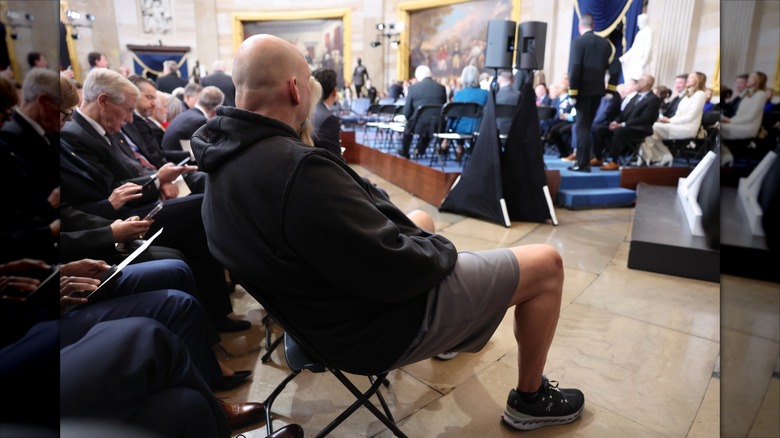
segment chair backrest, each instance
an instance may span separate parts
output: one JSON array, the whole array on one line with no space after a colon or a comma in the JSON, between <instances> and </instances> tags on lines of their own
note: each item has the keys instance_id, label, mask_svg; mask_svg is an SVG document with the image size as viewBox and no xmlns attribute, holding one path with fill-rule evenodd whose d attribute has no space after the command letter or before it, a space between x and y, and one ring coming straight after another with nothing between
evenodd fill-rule
<instances>
[{"instance_id":1,"label":"chair backrest","mask_svg":"<svg viewBox=\"0 0 780 438\"><path fill-rule=\"evenodd\" d=\"M369 108L371 103L369 98L358 98L353 100L350 109L352 112L358 115L365 115Z\"/></svg>"},{"instance_id":2,"label":"chair backrest","mask_svg":"<svg viewBox=\"0 0 780 438\"><path fill-rule=\"evenodd\" d=\"M537 106L537 112L539 120L543 120L552 119L557 114L556 108L548 106Z\"/></svg>"},{"instance_id":3,"label":"chair backrest","mask_svg":"<svg viewBox=\"0 0 780 438\"><path fill-rule=\"evenodd\" d=\"M512 119L518 106L511 104L495 104L495 117L498 119Z\"/></svg>"},{"instance_id":4,"label":"chair backrest","mask_svg":"<svg viewBox=\"0 0 780 438\"><path fill-rule=\"evenodd\" d=\"M416 108L413 114L412 119L415 125L416 126L419 121L424 121L426 124L432 121L436 121L431 126L437 126L443 105L435 104L430 104L426 105L421 105Z\"/></svg>"},{"instance_id":5,"label":"chair backrest","mask_svg":"<svg viewBox=\"0 0 780 438\"><path fill-rule=\"evenodd\" d=\"M378 102L378 104L383 105L390 104L394 104L396 100L390 97L386 97L381 99Z\"/></svg>"},{"instance_id":6,"label":"chair backrest","mask_svg":"<svg viewBox=\"0 0 780 438\"><path fill-rule=\"evenodd\" d=\"M438 123L445 123L445 125L439 125L436 132L444 132L441 126L444 126L447 131L454 131L463 118L477 119L475 130L479 128L479 120L482 115L482 106L477 103L471 102L447 102L441 109L441 116Z\"/></svg>"}]
</instances>

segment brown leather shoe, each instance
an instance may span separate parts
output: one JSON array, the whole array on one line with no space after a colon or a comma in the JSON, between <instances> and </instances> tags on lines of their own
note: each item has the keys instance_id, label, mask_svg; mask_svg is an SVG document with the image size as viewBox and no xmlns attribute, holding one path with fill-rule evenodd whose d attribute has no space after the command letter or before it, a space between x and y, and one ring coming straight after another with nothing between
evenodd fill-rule
<instances>
[{"instance_id":1,"label":"brown leather shoe","mask_svg":"<svg viewBox=\"0 0 780 438\"><path fill-rule=\"evenodd\" d=\"M603 165L604 164L602 160L596 158L592 158L590 161L590 165L594 167L599 167Z\"/></svg>"},{"instance_id":2,"label":"brown leather shoe","mask_svg":"<svg viewBox=\"0 0 780 438\"><path fill-rule=\"evenodd\" d=\"M618 170L620 169L620 165L618 163L614 162L608 162L600 167L601 170L608 170L606 171Z\"/></svg>"},{"instance_id":3,"label":"brown leather shoe","mask_svg":"<svg viewBox=\"0 0 780 438\"><path fill-rule=\"evenodd\" d=\"M262 403L252 402L231 404L219 399L222 409L232 429L237 429L253 423L265 420L265 408Z\"/></svg>"},{"instance_id":4,"label":"brown leather shoe","mask_svg":"<svg viewBox=\"0 0 780 438\"><path fill-rule=\"evenodd\" d=\"M285 426L268 436L265 438L304 438L304 433L303 428L297 424L292 424Z\"/></svg>"}]
</instances>

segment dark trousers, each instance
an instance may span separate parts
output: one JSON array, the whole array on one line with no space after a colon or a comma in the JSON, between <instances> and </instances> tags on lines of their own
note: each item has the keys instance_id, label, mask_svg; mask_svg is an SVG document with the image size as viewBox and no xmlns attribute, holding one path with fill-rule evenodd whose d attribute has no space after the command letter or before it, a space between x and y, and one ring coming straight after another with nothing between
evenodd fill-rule
<instances>
[{"instance_id":1,"label":"dark trousers","mask_svg":"<svg viewBox=\"0 0 780 438\"><path fill-rule=\"evenodd\" d=\"M576 121L576 128L577 150L576 154L578 167L589 167L592 150L591 134L592 124L599 107L602 95L594 95L592 96L578 96L576 107L577 112Z\"/></svg>"},{"instance_id":2,"label":"dark trousers","mask_svg":"<svg viewBox=\"0 0 780 438\"><path fill-rule=\"evenodd\" d=\"M572 140L572 131L575 123L559 123L551 128L548 134L549 142L555 145L559 152L561 158L569 156L572 152L571 144Z\"/></svg>"},{"instance_id":3,"label":"dark trousers","mask_svg":"<svg viewBox=\"0 0 780 438\"><path fill-rule=\"evenodd\" d=\"M413 120L408 121L402 138L402 156L409 158L409 152L411 144L415 134L419 135L418 141L416 147L416 154L420 156L424 155L426 149L431 139L431 127L432 121L431 119L421 120Z\"/></svg>"},{"instance_id":4,"label":"dark trousers","mask_svg":"<svg viewBox=\"0 0 780 438\"><path fill-rule=\"evenodd\" d=\"M643 140L653 133L648 134L647 129L639 129L631 127L620 127L610 131L609 126L601 126L596 129L594 142L595 144L596 158L602 159L603 152L607 150L607 154L614 162L618 162L618 158L625 148L632 148L632 152L636 149Z\"/></svg>"},{"instance_id":5,"label":"dark trousers","mask_svg":"<svg viewBox=\"0 0 780 438\"><path fill-rule=\"evenodd\" d=\"M230 428L226 418L208 385L193 364L187 348L180 338L157 321L147 318L133 317L101 322L92 327L76 342L60 350L60 406L62 419L77 418L126 423L155 432L161 436L230 437Z\"/></svg>"}]
</instances>

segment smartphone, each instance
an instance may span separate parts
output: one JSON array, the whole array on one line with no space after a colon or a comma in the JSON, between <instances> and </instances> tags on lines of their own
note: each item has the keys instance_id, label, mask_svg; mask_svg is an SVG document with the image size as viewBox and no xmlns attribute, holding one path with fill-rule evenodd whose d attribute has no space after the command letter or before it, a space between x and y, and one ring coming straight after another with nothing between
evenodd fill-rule
<instances>
[{"instance_id":1,"label":"smartphone","mask_svg":"<svg viewBox=\"0 0 780 438\"><path fill-rule=\"evenodd\" d=\"M142 185L142 190L144 190L150 185L158 178L157 174L153 174L150 179L143 184Z\"/></svg>"},{"instance_id":2,"label":"smartphone","mask_svg":"<svg viewBox=\"0 0 780 438\"><path fill-rule=\"evenodd\" d=\"M182 166L184 165L192 159L189 157L188 157L184 159L175 165L178 167L178 166Z\"/></svg>"},{"instance_id":3,"label":"smartphone","mask_svg":"<svg viewBox=\"0 0 780 438\"><path fill-rule=\"evenodd\" d=\"M143 220L147 220L151 219L162 209L164 205L163 202L159 202L143 219Z\"/></svg>"}]
</instances>

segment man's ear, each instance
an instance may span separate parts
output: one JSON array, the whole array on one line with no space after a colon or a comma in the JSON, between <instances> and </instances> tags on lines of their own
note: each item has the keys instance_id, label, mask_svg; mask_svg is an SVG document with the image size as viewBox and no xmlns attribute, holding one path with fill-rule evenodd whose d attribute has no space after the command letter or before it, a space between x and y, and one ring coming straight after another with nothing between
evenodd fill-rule
<instances>
[{"instance_id":1,"label":"man's ear","mask_svg":"<svg viewBox=\"0 0 780 438\"><path fill-rule=\"evenodd\" d=\"M288 81L288 85L290 96L291 102L296 105L300 104L301 98L297 85L298 82L296 77L294 76Z\"/></svg>"},{"instance_id":2,"label":"man's ear","mask_svg":"<svg viewBox=\"0 0 780 438\"><path fill-rule=\"evenodd\" d=\"M332 92L328 98L335 97L338 95L338 91L335 87Z\"/></svg>"}]
</instances>

